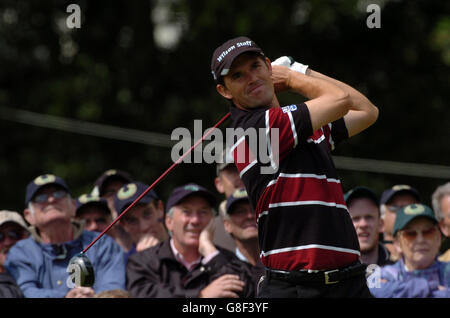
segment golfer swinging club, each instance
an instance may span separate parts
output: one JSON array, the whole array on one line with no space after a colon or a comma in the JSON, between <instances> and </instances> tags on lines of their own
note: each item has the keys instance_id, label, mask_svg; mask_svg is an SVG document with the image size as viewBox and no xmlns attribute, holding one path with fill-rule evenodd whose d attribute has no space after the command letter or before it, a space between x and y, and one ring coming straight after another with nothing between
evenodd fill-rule
<instances>
[{"instance_id":1,"label":"golfer swinging club","mask_svg":"<svg viewBox=\"0 0 450 318\"><path fill-rule=\"evenodd\" d=\"M260 284L259 297L371 297L365 278L365 266L359 262L360 251L357 237L345 203L342 188L331 157L331 150L342 140L355 135L372 125L378 117L378 109L363 95L348 85L317 72L298 62L291 63L287 57L280 58L272 66L270 61L253 41L246 37L238 37L224 43L213 52L211 69L219 94L231 101L230 110L233 128L265 128L269 135L275 127L279 130L279 149L271 149L271 145L267 144L269 151L278 151L278 160L267 163L260 160L257 153L251 153L254 148L247 137L238 139L232 148L235 163L239 171L256 214L259 234L260 258L267 270ZM310 100L300 104L280 107L275 93L288 90L301 94ZM266 165L274 166L273 173L261 173Z\"/></svg>"}]
</instances>

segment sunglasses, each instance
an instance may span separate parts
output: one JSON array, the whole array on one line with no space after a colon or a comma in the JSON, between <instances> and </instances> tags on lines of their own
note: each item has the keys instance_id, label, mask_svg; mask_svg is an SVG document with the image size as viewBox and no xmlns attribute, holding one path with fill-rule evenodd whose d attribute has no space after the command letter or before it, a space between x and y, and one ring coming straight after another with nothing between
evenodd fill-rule
<instances>
[{"instance_id":1,"label":"sunglasses","mask_svg":"<svg viewBox=\"0 0 450 318\"><path fill-rule=\"evenodd\" d=\"M43 194L36 195L32 200L33 203L38 203L40 204L48 202L49 198L52 197L56 200L58 200L67 196L67 191L63 190L57 190L52 193L48 194L43 193Z\"/></svg>"},{"instance_id":2,"label":"sunglasses","mask_svg":"<svg viewBox=\"0 0 450 318\"><path fill-rule=\"evenodd\" d=\"M397 213L403 206L387 205L386 207L392 212Z\"/></svg>"},{"instance_id":3,"label":"sunglasses","mask_svg":"<svg viewBox=\"0 0 450 318\"><path fill-rule=\"evenodd\" d=\"M419 231L420 230L402 230L401 233L402 237L409 241L413 241L419 236L419 232L424 239L428 239L429 240L433 238L437 230L437 229L436 225L427 229Z\"/></svg>"},{"instance_id":4,"label":"sunglasses","mask_svg":"<svg viewBox=\"0 0 450 318\"><path fill-rule=\"evenodd\" d=\"M5 232L0 232L0 243L4 241L6 237L8 237L12 240L16 240L16 241L20 239L22 235L13 230L10 230Z\"/></svg>"}]
</instances>

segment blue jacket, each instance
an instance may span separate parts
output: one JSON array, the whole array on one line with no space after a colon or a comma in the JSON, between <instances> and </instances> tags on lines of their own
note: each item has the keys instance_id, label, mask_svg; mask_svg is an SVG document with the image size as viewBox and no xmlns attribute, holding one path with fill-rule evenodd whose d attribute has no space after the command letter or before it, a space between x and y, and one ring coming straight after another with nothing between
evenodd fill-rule
<instances>
[{"instance_id":1,"label":"blue jacket","mask_svg":"<svg viewBox=\"0 0 450 318\"><path fill-rule=\"evenodd\" d=\"M71 258L80 252L97 237L98 233L83 230L79 224L74 223L75 230L74 235L75 239L61 244L44 244L36 234L36 230L32 231L33 236L18 242L9 250L5 264L5 268L14 278L26 297L37 298L55 298L64 297L69 292L71 284L67 283L70 279L67 270L68 264ZM96 293L106 290L119 289L125 289L125 267L122 250L111 237L105 235L85 253L93 265L95 276L95 282L93 288Z\"/></svg>"},{"instance_id":2,"label":"blue jacket","mask_svg":"<svg viewBox=\"0 0 450 318\"><path fill-rule=\"evenodd\" d=\"M372 282L372 287L369 283L370 292L376 297L381 298L450 298L450 263L441 262L437 260L427 269L411 271L406 271L405 265L402 258L394 264L381 267L380 271L374 272L368 280ZM381 279L379 284L374 283L378 275ZM446 287L446 290L438 290L439 285Z\"/></svg>"}]
</instances>

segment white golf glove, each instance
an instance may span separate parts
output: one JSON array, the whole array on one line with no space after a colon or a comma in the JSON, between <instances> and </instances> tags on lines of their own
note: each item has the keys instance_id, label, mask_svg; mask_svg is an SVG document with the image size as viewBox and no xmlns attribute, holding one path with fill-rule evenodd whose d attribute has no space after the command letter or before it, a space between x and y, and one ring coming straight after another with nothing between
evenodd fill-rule
<instances>
[{"instance_id":1,"label":"white golf glove","mask_svg":"<svg viewBox=\"0 0 450 318\"><path fill-rule=\"evenodd\" d=\"M295 61L292 57L284 56L277 58L276 60L272 62L272 65L279 65L288 67L293 70L301 73L306 74L306 69L307 71L308 66Z\"/></svg>"}]
</instances>

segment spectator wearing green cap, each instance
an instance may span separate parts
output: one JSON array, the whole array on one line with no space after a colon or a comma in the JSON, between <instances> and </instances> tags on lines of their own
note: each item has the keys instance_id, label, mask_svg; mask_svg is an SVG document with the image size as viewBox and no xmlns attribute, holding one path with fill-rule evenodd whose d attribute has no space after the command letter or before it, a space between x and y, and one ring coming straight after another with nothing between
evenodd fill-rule
<instances>
[{"instance_id":1,"label":"spectator wearing green cap","mask_svg":"<svg viewBox=\"0 0 450 318\"><path fill-rule=\"evenodd\" d=\"M369 285L371 293L376 297L385 298L407 298L450 297L450 263L440 262L437 258L441 242L441 234L433 211L428 206L421 204L410 204L397 212L393 230L394 238L394 246L401 252L402 258L393 265L388 265L373 273L371 281L376 283Z\"/></svg>"}]
</instances>

